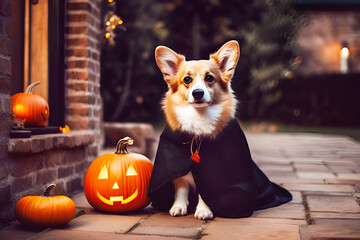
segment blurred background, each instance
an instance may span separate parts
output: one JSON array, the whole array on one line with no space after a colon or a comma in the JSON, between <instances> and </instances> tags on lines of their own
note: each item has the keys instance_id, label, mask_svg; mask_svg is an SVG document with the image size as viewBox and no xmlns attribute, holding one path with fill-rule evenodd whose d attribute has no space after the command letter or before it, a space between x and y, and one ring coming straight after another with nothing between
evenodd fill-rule
<instances>
[{"instance_id":1,"label":"blurred background","mask_svg":"<svg viewBox=\"0 0 360 240\"><path fill-rule=\"evenodd\" d=\"M269 131L322 131L327 132L345 131L348 135L359 136L360 116L360 14L358 1L352 0L313 1L307 0L234 0L230 1L210 0L131 0L108 0L103 3L104 34L102 43L101 66L101 87L105 122L148 122L159 128L164 125L164 117L161 111L160 101L167 90L167 86L154 60L154 49L159 45L165 45L186 56L187 60L208 59L210 53L217 51L226 41L236 39L241 45L241 56L232 83L232 87L240 101L237 114L244 127L254 132Z\"/></svg>"}]
</instances>

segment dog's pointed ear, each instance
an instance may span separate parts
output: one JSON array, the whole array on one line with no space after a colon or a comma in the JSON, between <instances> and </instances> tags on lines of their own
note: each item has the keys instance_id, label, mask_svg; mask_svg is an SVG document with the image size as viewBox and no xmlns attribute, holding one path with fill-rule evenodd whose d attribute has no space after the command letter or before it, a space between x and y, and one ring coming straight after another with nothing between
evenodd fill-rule
<instances>
[{"instance_id":1,"label":"dog's pointed ear","mask_svg":"<svg viewBox=\"0 0 360 240\"><path fill-rule=\"evenodd\" d=\"M238 42L234 40L233 40L226 43L215 53L210 55L210 59L212 59L218 64L219 68L223 74L223 80L227 82L231 79L234 73L240 54L240 48Z\"/></svg>"},{"instance_id":2,"label":"dog's pointed ear","mask_svg":"<svg viewBox=\"0 0 360 240\"><path fill-rule=\"evenodd\" d=\"M175 77L178 72L180 65L185 61L185 57L182 55L180 55L175 52L169 48L162 46L160 46L156 48L155 53L155 58L156 62L162 73L163 73L164 79L168 84L172 91L175 92L177 88L177 81Z\"/></svg>"}]
</instances>

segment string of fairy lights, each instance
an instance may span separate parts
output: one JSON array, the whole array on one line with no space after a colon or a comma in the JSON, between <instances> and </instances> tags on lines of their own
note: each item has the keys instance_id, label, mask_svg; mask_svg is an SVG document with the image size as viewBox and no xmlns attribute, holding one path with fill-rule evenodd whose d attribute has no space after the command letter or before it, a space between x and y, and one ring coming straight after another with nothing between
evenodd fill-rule
<instances>
[{"instance_id":1,"label":"string of fairy lights","mask_svg":"<svg viewBox=\"0 0 360 240\"><path fill-rule=\"evenodd\" d=\"M104 37L108 40L110 45L114 45L114 39L116 35L115 30L120 29L124 31L126 31L126 29L124 25L124 21L117 15L115 13L116 2L113 0L107 0L108 8L109 9L104 18L105 26L105 32Z\"/></svg>"}]
</instances>

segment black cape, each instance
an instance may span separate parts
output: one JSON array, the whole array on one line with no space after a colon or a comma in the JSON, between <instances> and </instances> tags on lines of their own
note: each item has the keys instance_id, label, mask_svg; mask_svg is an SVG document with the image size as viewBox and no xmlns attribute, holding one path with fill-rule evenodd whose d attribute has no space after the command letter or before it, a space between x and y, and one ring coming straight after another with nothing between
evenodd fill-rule
<instances>
[{"instance_id":1,"label":"black cape","mask_svg":"<svg viewBox=\"0 0 360 240\"><path fill-rule=\"evenodd\" d=\"M168 211L171 207L174 201L174 187L172 181L177 178L185 175L191 170L196 184L197 190L206 204L210 207L215 216L234 218L247 217L251 216L254 210L264 209L280 205L291 200L292 196L287 190L271 182L252 160L247 142L244 134L237 120L233 118L219 135L214 139L203 137L199 152L200 158L200 162L198 163L192 160L190 146L194 135L182 132L173 131L167 126L161 135L148 191L148 195L152 201L152 205L159 210ZM193 210L197 203L197 193L193 193L189 198L190 200L189 211ZM193 146L193 152L195 152L197 146Z\"/></svg>"}]
</instances>

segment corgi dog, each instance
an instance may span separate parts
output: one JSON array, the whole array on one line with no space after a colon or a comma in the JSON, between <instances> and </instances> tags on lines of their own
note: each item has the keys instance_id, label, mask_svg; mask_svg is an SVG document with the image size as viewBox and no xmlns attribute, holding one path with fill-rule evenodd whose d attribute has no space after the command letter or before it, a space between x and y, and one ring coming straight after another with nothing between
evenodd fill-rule
<instances>
[{"instance_id":1,"label":"corgi dog","mask_svg":"<svg viewBox=\"0 0 360 240\"><path fill-rule=\"evenodd\" d=\"M155 56L156 62L162 73L164 78L168 85L168 90L162 102L162 107L165 114L168 125L174 131L178 131L190 133L196 136L203 136L214 138L218 135L231 119L235 118L237 100L231 88L231 82L240 54L240 48L238 42L233 40L226 43L216 52L210 55L209 60L198 60L186 61L185 57L164 46L157 47L155 51ZM175 216L187 215L188 197L191 188L196 188L191 172L190 173L173 181L175 188L175 193L174 202L169 211L170 215ZM199 195L194 217L200 219L210 219L214 217L213 213Z\"/></svg>"}]
</instances>

